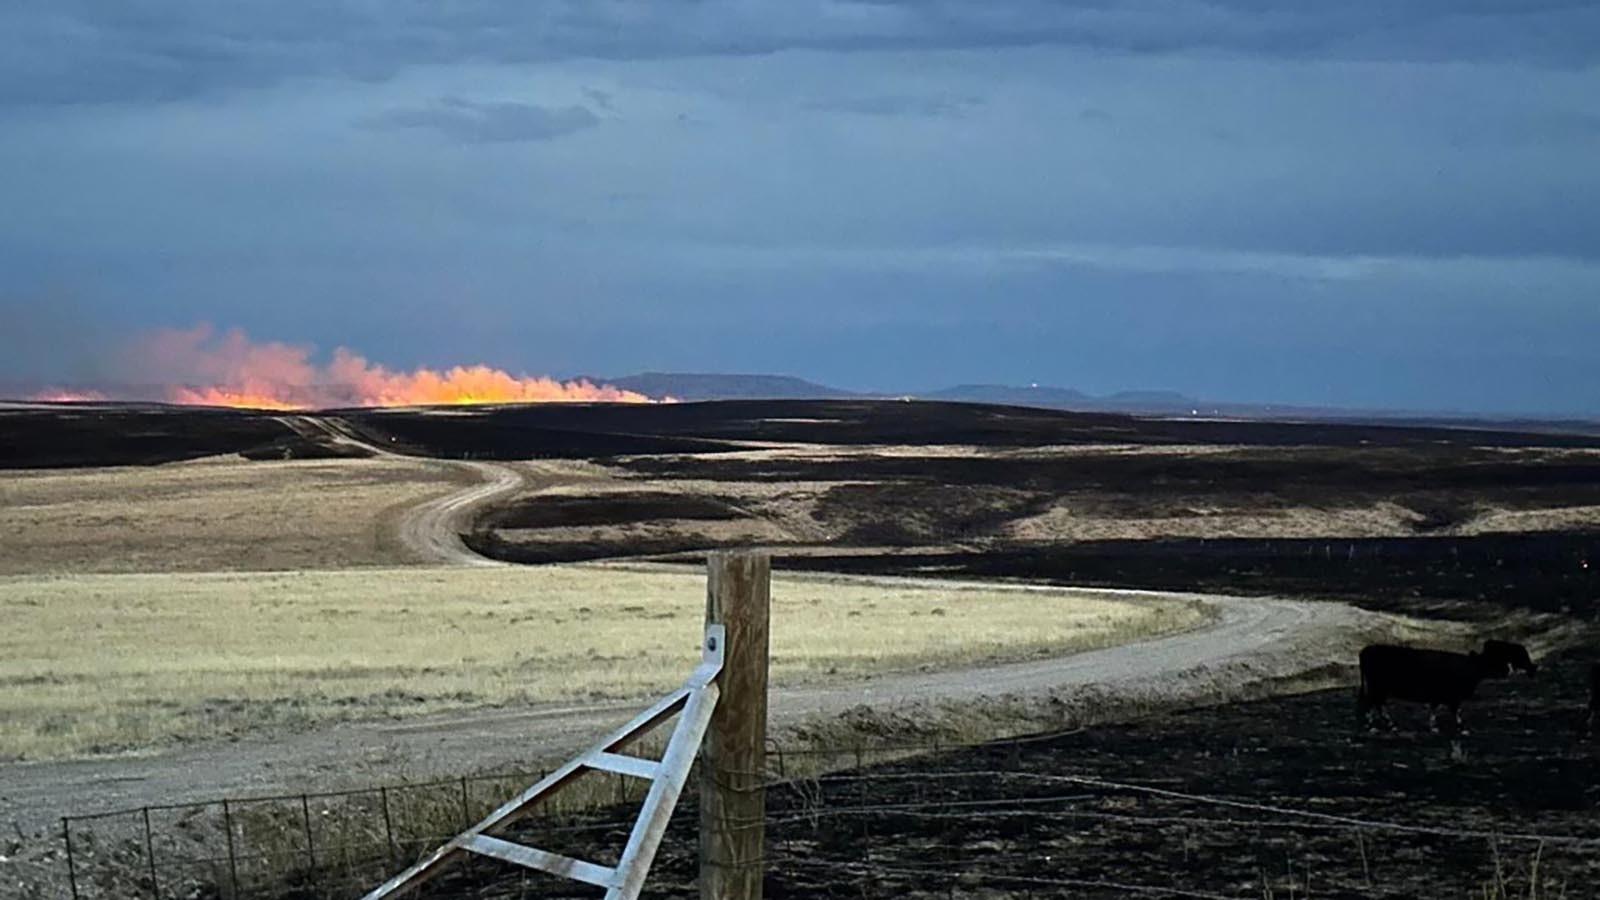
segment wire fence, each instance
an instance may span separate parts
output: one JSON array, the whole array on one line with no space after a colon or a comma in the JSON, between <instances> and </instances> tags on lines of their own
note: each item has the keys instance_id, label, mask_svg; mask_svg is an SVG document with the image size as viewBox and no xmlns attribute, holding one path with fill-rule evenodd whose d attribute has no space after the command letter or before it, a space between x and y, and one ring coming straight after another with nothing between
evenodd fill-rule
<instances>
[{"instance_id":1,"label":"wire fence","mask_svg":"<svg viewBox=\"0 0 1600 900\"><path fill-rule=\"evenodd\" d=\"M785 748L769 743L766 871L782 896L1144 896L1204 898L1471 896L1506 900L1588 896L1600 882L1600 829L1542 831L1519 825L1485 828L1434 821L1396 821L1307 808L1282 799L1206 796L1166 786L1012 768L918 768L949 744L866 744L845 748ZM217 898L221 900L317 900L358 896L477 821L509 797L548 773L534 770L390 785L358 790L231 798L192 804L155 805L62 819L61 836L72 898ZM603 863L625 841L644 782L593 772L578 790L563 790L516 830L542 846ZM587 896L487 861L475 860L427 894L434 897ZM653 894L695 896L695 816L679 813L652 876ZM1005 742L1018 745L1061 736L1048 735ZM695 805L694 778L684 804Z\"/></svg>"},{"instance_id":2,"label":"wire fence","mask_svg":"<svg viewBox=\"0 0 1600 900\"><path fill-rule=\"evenodd\" d=\"M240 797L186 804L157 805L62 818L61 832L68 887L72 898L131 897L168 898L206 896L227 898L357 896L405 865L458 834L521 789L545 776L548 771L520 771L339 791ZM622 777L596 774L584 792L542 809L536 829L549 833L579 832L631 824L593 821L592 811L641 799L642 787Z\"/></svg>"}]
</instances>

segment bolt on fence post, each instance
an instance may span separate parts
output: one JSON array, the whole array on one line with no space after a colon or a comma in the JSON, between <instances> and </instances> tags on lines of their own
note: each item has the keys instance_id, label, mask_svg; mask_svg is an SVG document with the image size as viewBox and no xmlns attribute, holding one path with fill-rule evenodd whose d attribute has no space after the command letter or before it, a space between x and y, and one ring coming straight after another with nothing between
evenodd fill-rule
<instances>
[{"instance_id":1,"label":"bolt on fence post","mask_svg":"<svg viewBox=\"0 0 1600 900\"><path fill-rule=\"evenodd\" d=\"M145 844L148 867L151 880L151 889L154 900L160 900L159 884L153 850L153 842L149 806L144 806L142 812Z\"/></svg>"},{"instance_id":2,"label":"bolt on fence post","mask_svg":"<svg viewBox=\"0 0 1600 900\"><path fill-rule=\"evenodd\" d=\"M76 880L75 863L70 833L70 817L62 817L62 827L71 893L73 900L77 900L80 896Z\"/></svg>"},{"instance_id":3,"label":"bolt on fence post","mask_svg":"<svg viewBox=\"0 0 1600 900\"><path fill-rule=\"evenodd\" d=\"M222 804L224 819L232 895L233 900L238 900L240 893L235 845L229 799L223 799Z\"/></svg>"},{"instance_id":4,"label":"bolt on fence post","mask_svg":"<svg viewBox=\"0 0 1600 900\"><path fill-rule=\"evenodd\" d=\"M390 811L387 788L380 786L380 797L387 840L389 847L392 861L398 864L400 857L394 836Z\"/></svg>"},{"instance_id":5,"label":"bolt on fence post","mask_svg":"<svg viewBox=\"0 0 1600 900\"><path fill-rule=\"evenodd\" d=\"M306 850L308 866L308 878L318 880L316 874L316 858L315 854L308 795L303 793L301 797L302 805L303 823L306 842Z\"/></svg>"}]
</instances>

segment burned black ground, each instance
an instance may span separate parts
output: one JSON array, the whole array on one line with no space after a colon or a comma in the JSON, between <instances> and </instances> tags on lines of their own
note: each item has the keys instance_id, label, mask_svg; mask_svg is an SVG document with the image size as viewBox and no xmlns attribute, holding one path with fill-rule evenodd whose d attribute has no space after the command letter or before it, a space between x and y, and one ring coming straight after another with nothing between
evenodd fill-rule
<instances>
[{"instance_id":1,"label":"burned black ground","mask_svg":"<svg viewBox=\"0 0 1600 900\"><path fill-rule=\"evenodd\" d=\"M64 406L48 409L0 409L0 469L85 467L90 466L149 465L254 450L294 436L288 427L271 416L251 412L152 406L92 405Z\"/></svg>"},{"instance_id":2,"label":"burned black ground","mask_svg":"<svg viewBox=\"0 0 1600 900\"><path fill-rule=\"evenodd\" d=\"M1584 701L1579 653L1547 661L1540 677L1487 683L1469 712L1473 733L1457 740L1430 734L1420 709L1397 709L1400 732L1372 735L1356 729L1352 692L1344 690L1200 709L1071 733L950 751L929 751L903 761L778 784L770 791L766 893L775 898L1005 896L1122 897L1139 888L1229 897L1310 896L1356 898L1507 897L1594 897L1600 882L1600 749L1575 739ZM612 862L626 837L625 825L587 823L626 821L626 806L560 823L540 822L523 829L522 839L581 858ZM691 800L677 815L651 879L655 896L696 897L695 807ZM589 895L565 883L483 869L439 882L432 897ZM1589 839L1588 847L1520 837L1528 834ZM1323 818L1298 817L1264 808L1307 811ZM769 769L800 761L770 758Z\"/></svg>"},{"instance_id":3,"label":"burned black ground","mask_svg":"<svg viewBox=\"0 0 1600 900\"><path fill-rule=\"evenodd\" d=\"M1587 662L1600 656L1600 533L1584 530L1474 534L1447 533L1483 508L1558 509L1595 503L1600 475L1593 462L1538 450L1489 450L1471 440L1441 443L1389 434L1379 446L1335 437L1328 446L1286 446L1272 442L1200 455L1096 457L1066 462L1014 455L854 455L847 459L645 458L616 461L641 477L719 482L859 482L824 489L816 517L844 527L837 552L777 553L781 568L1301 596L1349 602L1370 609L1474 622L1483 636L1564 635L1537 679L1487 683L1465 711L1472 733L1455 741L1426 731L1426 710L1399 707L1399 733L1370 735L1357 728L1353 688L1196 710L1035 741L925 754L909 761L774 789L766 889L771 897L1129 896L1130 888L1176 889L1222 897L1499 897L1600 897L1600 750L1579 742ZM1391 501L1417 513L1411 533L1375 538L1238 538L1023 542L1005 539L1004 524L1064 498L1079 508L1126 516L1182 515L1193 508L1351 507ZM652 880L662 896L693 896L697 871L693 806L680 813ZM446 881L438 896L512 896L524 889L580 896L553 882L511 876ZM542 550L550 558L659 552L653 542L501 547L512 558ZM586 835L541 836L566 853L604 860L625 835L614 825ZM1373 822L1364 828L1267 812L1263 805ZM1586 847L1505 837L1512 832L1587 837ZM1229 806L1142 792L1140 786L1247 805ZM1058 780L1093 777L1131 788ZM1386 821L1423 831L1390 831ZM968 546L925 549L939 541Z\"/></svg>"},{"instance_id":4,"label":"burned black ground","mask_svg":"<svg viewBox=\"0 0 1600 900\"><path fill-rule=\"evenodd\" d=\"M861 556L847 554L785 557L779 563L786 568L842 572L969 578L1012 578L1056 584L1314 597L1345 601L1374 610L1444 618L1497 622L1512 613L1529 613L1555 620L1600 624L1600 533L1583 531L1444 537L1361 539L1210 539L1083 542L1044 546L986 548L983 552L907 553Z\"/></svg>"},{"instance_id":5,"label":"burned black ground","mask_svg":"<svg viewBox=\"0 0 1600 900\"><path fill-rule=\"evenodd\" d=\"M1043 458L1000 454L963 456L857 455L827 459L805 458L731 459L715 457L644 456L615 463L642 476L730 482L830 483L844 481L876 482L872 493L851 485L836 489L858 510L935 500L930 509L959 508L958 488L994 488L1031 494L1032 502L1018 503L1019 510L1060 502L1085 515L1156 519L1205 509L1211 514L1295 508L1360 509L1385 501L1414 512L1413 530L1421 534L1458 526L1485 508L1522 510L1557 509L1600 504L1600 459L1533 448L1513 450L1455 446L1311 447L1256 447L1198 453L1102 453ZM945 491L930 497L930 485Z\"/></svg>"},{"instance_id":6,"label":"burned black ground","mask_svg":"<svg viewBox=\"0 0 1600 900\"><path fill-rule=\"evenodd\" d=\"M1600 897L1600 847L1522 841L1509 832L1600 838L1600 750L1576 739L1586 697L1585 664L1600 657L1600 534L1571 529L1522 534L1442 534L1484 505L1548 510L1596 503L1596 465L1539 448L1600 446L1593 436L1518 435L1420 427L1174 422L937 404L857 403L752 403L641 407L556 407L462 414L352 413L361 430L398 449L449 457L603 456L641 477L750 483L792 479L866 482L826 489L818 516L843 530L838 552L778 557L791 568L1289 595L1345 600L1367 608L1473 621L1484 636L1559 631L1566 643L1535 680L1486 683L1464 713L1474 733L1456 742L1425 732L1423 710L1397 708L1403 731L1373 736L1357 730L1353 689L1206 708L1032 741L926 753L887 766L855 768L845 747L838 778L784 782L772 790L768 897L1128 896L1128 885L1232 897L1359 897L1508 897ZM1415 534L1375 538L1257 538L1007 543L1003 526L1060 498L1126 515L1166 515L1201 506L1249 509L1292 503L1335 506L1393 501L1417 512ZM152 462L261 447L283 436L271 418L216 413L193 435L178 417L78 418L17 430L8 412L6 465L91 465L113 460ZM976 444L999 450L1094 442L1152 445L1222 443L1245 448L1192 456L1104 458L1074 466L1026 456L866 456L851 460L747 460L706 454L750 440L839 444ZM504 559L544 552L547 560L704 550L705 540L528 546L502 540L491 526L469 540ZM657 514L718 520L736 501L716 494L688 507L636 496L618 504L573 502L559 521L615 524ZM483 867L439 881L431 897L592 896L594 892ZM652 879L652 895L692 897L697 873L693 802L680 809ZM614 859L626 826L614 824L527 839L586 859ZM1289 819L1260 805L1362 819L1367 825ZM503 520L534 528L545 519L521 506ZM1217 798L1243 807L1152 794L1140 787ZM631 807L600 812L606 823L627 820ZM1451 833L1393 832L1383 821ZM324 897L310 885L279 896ZM673 454L672 459L618 459L640 453ZM125 424L128 438L95 443ZM929 551L933 541L970 545ZM850 554L870 544L894 549Z\"/></svg>"},{"instance_id":7,"label":"burned black ground","mask_svg":"<svg viewBox=\"0 0 1600 900\"><path fill-rule=\"evenodd\" d=\"M298 434L291 434L261 445L239 451L239 455L248 460L258 461L275 460L279 461L292 460L371 458L375 454L370 450L357 444L336 442L325 438L321 439Z\"/></svg>"},{"instance_id":8,"label":"burned black ground","mask_svg":"<svg viewBox=\"0 0 1600 900\"><path fill-rule=\"evenodd\" d=\"M1539 675L1486 682L1465 709L1469 735L1433 735L1425 708L1396 705L1397 732L1370 734L1359 726L1353 688L1158 715L1058 736L920 754L889 765L855 767L848 747L836 752L837 776L781 782L770 793L766 893L772 898L1099 897L1149 896L1387 898L1600 898L1600 742L1580 740L1590 662L1600 659L1600 586L1593 533L1354 541L1195 541L1084 543L1049 550L784 558L781 566L891 574L940 575L1324 597L1382 610L1475 621L1482 637L1566 627L1569 641L1543 660ZM551 829L530 824L523 839L582 858L613 862L626 828L629 807L619 807ZM434 897L588 896L568 883L486 867L439 882ZM691 800L678 814L652 876L654 896L697 896L696 808ZM769 758L769 769L803 764L805 753ZM1322 818L1293 816L1270 808L1309 812Z\"/></svg>"},{"instance_id":9,"label":"burned black ground","mask_svg":"<svg viewBox=\"0 0 1600 900\"><path fill-rule=\"evenodd\" d=\"M309 414L335 416L382 445L414 454L449 458L520 459L544 457L608 458L633 454L714 453L745 446L746 442L828 444L843 446L963 444L990 448L1101 444L1375 448L1568 447L1600 448L1600 429L1592 423L1561 424L1406 421L1221 421L1153 418L960 403L877 400L772 400L660 404L541 404L425 410L348 410ZM80 403L0 409L0 465L8 468L146 464L249 449L283 436L287 428L273 412L146 404Z\"/></svg>"},{"instance_id":10,"label":"burned black ground","mask_svg":"<svg viewBox=\"0 0 1600 900\"><path fill-rule=\"evenodd\" d=\"M951 540L961 541L986 537L1013 520L1044 511L1054 499L1048 494L996 485L977 484L914 482L844 484L829 488L818 501L814 515L819 522L840 528L838 543L848 546L906 546Z\"/></svg>"},{"instance_id":11,"label":"burned black ground","mask_svg":"<svg viewBox=\"0 0 1600 900\"><path fill-rule=\"evenodd\" d=\"M772 400L643 405L613 404L560 404L481 408L446 416L404 411L353 411L340 414L362 428L399 437L402 442L439 456L470 452L485 458L523 458L539 455L573 435L590 435L587 455L604 455L600 448L608 437L615 441L614 454L675 451L634 449L644 437L703 443L701 449L714 450L719 442L773 442L856 446L877 444L1011 446L1091 444L1230 444L1260 446L1521 446L1600 447L1600 435L1584 429L1525 431L1482 423L1460 423L1455 427L1416 423L1223 421L1137 418L1132 416L959 403L874 400Z\"/></svg>"}]
</instances>

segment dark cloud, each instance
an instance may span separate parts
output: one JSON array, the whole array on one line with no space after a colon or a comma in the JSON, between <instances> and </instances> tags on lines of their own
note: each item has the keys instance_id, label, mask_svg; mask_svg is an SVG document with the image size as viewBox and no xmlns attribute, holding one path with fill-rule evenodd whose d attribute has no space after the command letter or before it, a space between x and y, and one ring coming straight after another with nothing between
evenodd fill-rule
<instances>
[{"instance_id":1,"label":"dark cloud","mask_svg":"<svg viewBox=\"0 0 1600 900\"><path fill-rule=\"evenodd\" d=\"M597 108L608 111L614 111L613 96L610 92L592 87L583 87L582 92L583 96Z\"/></svg>"},{"instance_id":2,"label":"dark cloud","mask_svg":"<svg viewBox=\"0 0 1600 900\"><path fill-rule=\"evenodd\" d=\"M481 103L457 97L446 97L429 106L391 109L365 120L365 126L380 129L429 129L465 143L500 143L549 140L593 127L601 121L588 108L578 105L548 107L516 102L497 102Z\"/></svg>"},{"instance_id":3,"label":"dark cloud","mask_svg":"<svg viewBox=\"0 0 1600 900\"><path fill-rule=\"evenodd\" d=\"M1057 45L1133 54L1196 52L1270 57L1434 61L1513 61L1539 65L1584 66L1600 62L1600 6L1568 0L1353 0L1347 3L1273 2L1262 0L1164 0L1124 7L1095 0L998 0L992 3L889 0L867 4L837 0L705 1L622 0L604 4L576 0L524 3L517 0L386 0L244 0L223 4L202 0L168 0L159 4L104 3L99 0L10 0L0 12L0 103L13 105L160 100L270 84L301 75L382 79L410 66L472 62L515 63L577 57L625 59L685 56L761 54L796 48L851 50Z\"/></svg>"},{"instance_id":4,"label":"dark cloud","mask_svg":"<svg viewBox=\"0 0 1600 900\"><path fill-rule=\"evenodd\" d=\"M1001 1L767 0L540 0L0 1L0 169L11 173L0 223L0 382L21 376L93 380L111 357L86 322L110 334L209 320L285 341L354 345L400 367L475 361L555 373L709 367L781 369L864 388L969 381L1045 381L1101 392L1142 386L1259 400L1594 409L1600 326L1599 24L1595 6L1526 0L1365 0L1316 4L1283 0ZM542 141L541 152L485 152L482 142Z\"/></svg>"}]
</instances>

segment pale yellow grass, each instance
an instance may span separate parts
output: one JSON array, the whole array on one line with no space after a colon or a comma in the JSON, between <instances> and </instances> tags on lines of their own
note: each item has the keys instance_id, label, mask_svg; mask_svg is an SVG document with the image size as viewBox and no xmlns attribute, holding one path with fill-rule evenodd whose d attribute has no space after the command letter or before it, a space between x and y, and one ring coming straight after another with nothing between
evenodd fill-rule
<instances>
[{"instance_id":1,"label":"pale yellow grass","mask_svg":"<svg viewBox=\"0 0 1600 900\"><path fill-rule=\"evenodd\" d=\"M393 459L268 462L249 462L233 457L162 466L0 473L0 574L288 569L401 564L411 560L395 536L394 522L403 509L426 498L450 491L466 476L438 463Z\"/></svg>"},{"instance_id":2,"label":"pale yellow grass","mask_svg":"<svg viewBox=\"0 0 1600 900\"><path fill-rule=\"evenodd\" d=\"M1041 514L1015 520L1005 527L1006 536L1022 541L1099 540L1142 540L1168 538L1361 538L1415 535L1415 522L1422 518L1415 512L1393 502L1382 501L1363 507L1329 508L1285 505L1274 507L1264 501L1260 508L1246 510L1209 508L1200 505L1163 516L1115 516L1083 511L1070 502L1059 502Z\"/></svg>"},{"instance_id":3,"label":"pale yellow grass","mask_svg":"<svg viewBox=\"0 0 1600 900\"><path fill-rule=\"evenodd\" d=\"M423 568L281 573L0 577L0 722L0 755L40 758L122 750L349 718L413 714L483 705L564 703L648 695L677 685L696 661L703 614L703 573L510 567L501 569ZM774 588L772 667L777 684L1095 647L1195 625L1207 614L1189 603L1124 599L1091 592L1044 592L780 578Z\"/></svg>"},{"instance_id":4,"label":"pale yellow grass","mask_svg":"<svg viewBox=\"0 0 1600 900\"><path fill-rule=\"evenodd\" d=\"M1600 524L1600 505L1576 505L1578 506L1523 510L1494 508L1482 510L1471 520L1454 529L1454 533L1467 535L1510 531L1527 532L1592 529Z\"/></svg>"}]
</instances>

